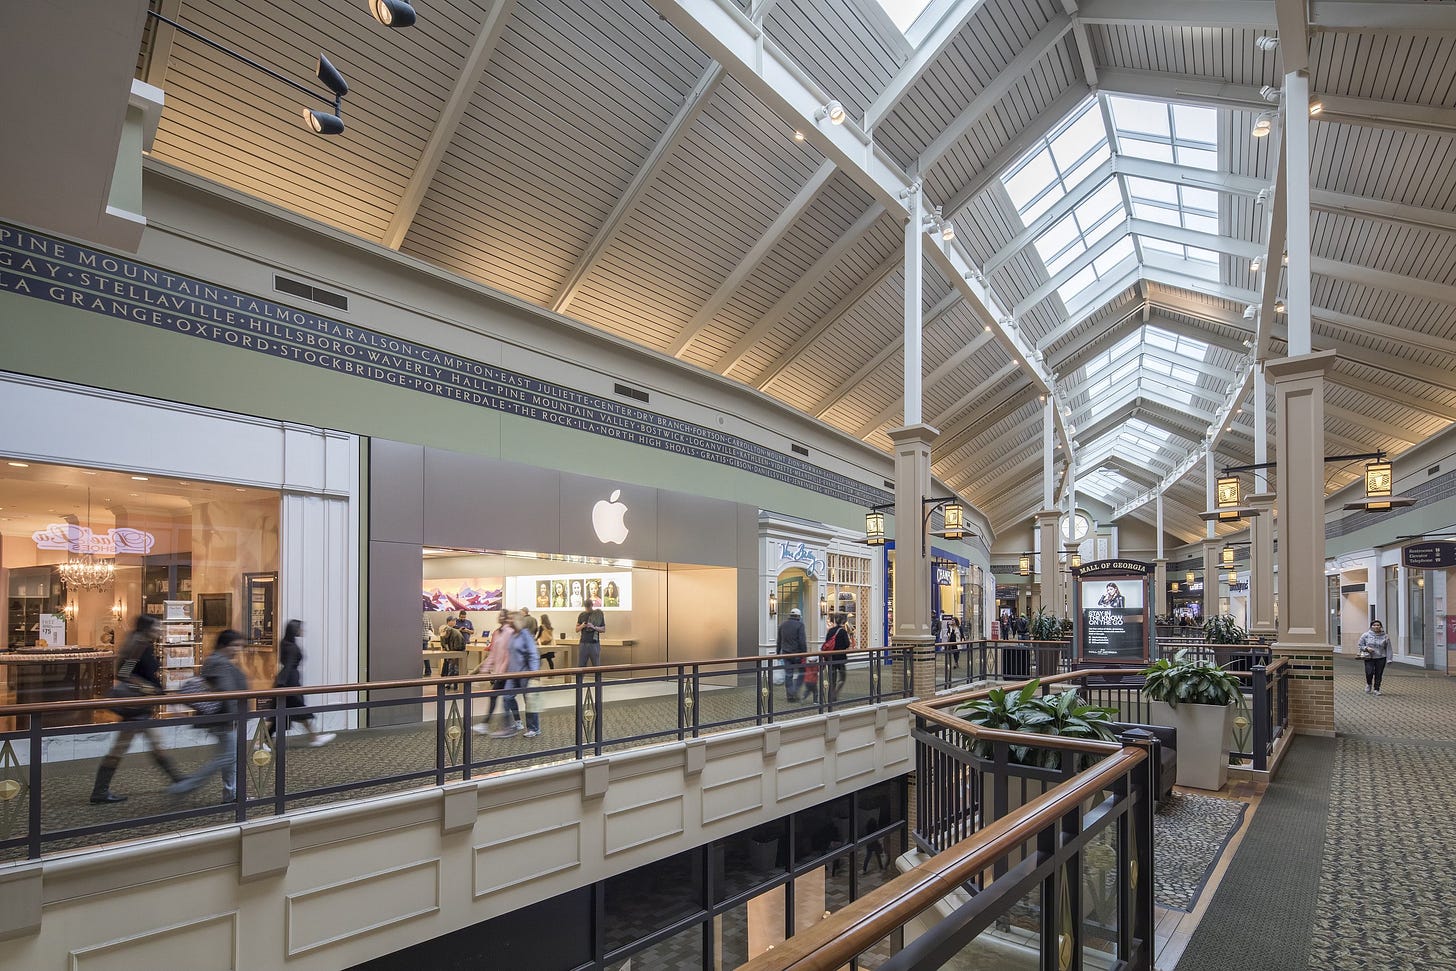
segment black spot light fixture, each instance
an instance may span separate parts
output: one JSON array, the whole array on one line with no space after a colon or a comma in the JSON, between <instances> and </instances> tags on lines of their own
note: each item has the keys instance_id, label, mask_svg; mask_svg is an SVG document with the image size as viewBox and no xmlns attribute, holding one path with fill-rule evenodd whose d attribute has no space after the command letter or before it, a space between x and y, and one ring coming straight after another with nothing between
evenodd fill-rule
<instances>
[{"instance_id":1,"label":"black spot light fixture","mask_svg":"<svg viewBox=\"0 0 1456 971\"><path fill-rule=\"evenodd\" d=\"M408 28L416 23L417 15L413 6L406 0L369 0L369 10L374 19L384 26L396 29Z\"/></svg>"},{"instance_id":2,"label":"black spot light fixture","mask_svg":"<svg viewBox=\"0 0 1456 971\"><path fill-rule=\"evenodd\" d=\"M341 109L342 99L349 91L347 82L326 56L320 54L317 75L319 80L332 95L325 95L278 72L261 63L153 10L147 10L148 16L167 24L179 32L280 82L329 106L331 111L304 108L302 114L304 126L320 135L337 135L344 131Z\"/></svg>"}]
</instances>

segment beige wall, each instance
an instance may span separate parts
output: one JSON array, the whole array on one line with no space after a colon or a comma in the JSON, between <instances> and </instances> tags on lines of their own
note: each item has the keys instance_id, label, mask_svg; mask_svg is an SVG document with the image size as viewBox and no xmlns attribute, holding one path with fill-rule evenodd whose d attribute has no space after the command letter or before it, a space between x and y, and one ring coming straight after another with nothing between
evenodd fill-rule
<instances>
[{"instance_id":1,"label":"beige wall","mask_svg":"<svg viewBox=\"0 0 1456 971\"><path fill-rule=\"evenodd\" d=\"M903 774L913 768L909 719L901 702L474 781L80 854L0 871L0 971L94 971L98 969L333 969L349 967Z\"/></svg>"}]
</instances>

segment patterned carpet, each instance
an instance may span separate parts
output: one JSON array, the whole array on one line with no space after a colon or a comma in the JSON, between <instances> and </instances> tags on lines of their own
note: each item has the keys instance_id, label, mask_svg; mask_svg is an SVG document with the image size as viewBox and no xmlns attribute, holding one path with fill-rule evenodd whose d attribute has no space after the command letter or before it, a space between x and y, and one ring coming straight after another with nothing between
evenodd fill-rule
<instances>
[{"instance_id":1,"label":"patterned carpet","mask_svg":"<svg viewBox=\"0 0 1456 971\"><path fill-rule=\"evenodd\" d=\"M1239 967L1244 971L1456 971L1456 907L1456 873L1450 863L1456 828L1451 805L1456 766L1456 679L1404 667L1388 666L1382 696L1365 695L1362 666L1353 660L1337 659L1335 693L1337 739L1298 738L1289 752L1276 782L1271 784L1226 875L1178 965L1178 971Z\"/></svg>"}]
</instances>

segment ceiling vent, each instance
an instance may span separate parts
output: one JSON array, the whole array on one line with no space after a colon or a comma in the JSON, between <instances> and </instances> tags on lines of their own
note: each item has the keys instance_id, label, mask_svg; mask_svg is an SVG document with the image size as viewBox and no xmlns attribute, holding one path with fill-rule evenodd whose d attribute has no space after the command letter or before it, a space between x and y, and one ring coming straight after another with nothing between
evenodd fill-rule
<instances>
[{"instance_id":1,"label":"ceiling vent","mask_svg":"<svg viewBox=\"0 0 1456 971\"><path fill-rule=\"evenodd\" d=\"M307 283L275 274L274 281L275 291L315 302L335 309L348 311L348 297L344 294L319 288Z\"/></svg>"},{"instance_id":2,"label":"ceiling vent","mask_svg":"<svg viewBox=\"0 0 1456 971\"><path fill-rule=\"evenodd\" d=\"M621 396L644 403L649 402L649 393L620 383L614 383L614 391L617 395Z\"/></svg>"}]
</instances>

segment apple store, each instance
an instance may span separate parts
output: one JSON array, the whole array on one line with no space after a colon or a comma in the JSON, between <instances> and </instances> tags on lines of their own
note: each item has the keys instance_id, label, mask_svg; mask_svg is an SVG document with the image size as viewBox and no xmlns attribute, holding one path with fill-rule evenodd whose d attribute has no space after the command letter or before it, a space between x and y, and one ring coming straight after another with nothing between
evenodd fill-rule
<instances>
[{"instance_id":1,"label":"apple store","mask_svg":"<svg viewBox=\"0 0 1456 971\"><path fill-rule=\"evenodd\" d=\"M607 625L602 637L602 664L678 662L755 655L759 649L759 508L753 506L470 454L376 439L372 442L369 467L370 515L367 666L370 679L418 677L421 671L422 621L437 633L447 617L464 611L480 641L496 626L498 611L528 608L536 618L549 617L556 633L554 667L572 667L577 661L575 622L587 599L598 599Z\"/></svg>"}]
</instances>

